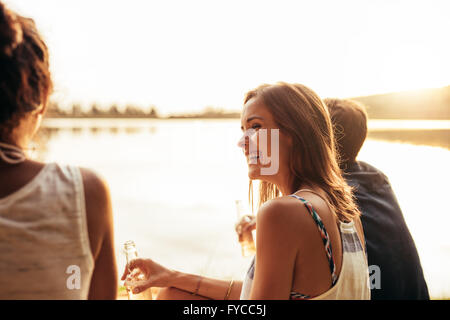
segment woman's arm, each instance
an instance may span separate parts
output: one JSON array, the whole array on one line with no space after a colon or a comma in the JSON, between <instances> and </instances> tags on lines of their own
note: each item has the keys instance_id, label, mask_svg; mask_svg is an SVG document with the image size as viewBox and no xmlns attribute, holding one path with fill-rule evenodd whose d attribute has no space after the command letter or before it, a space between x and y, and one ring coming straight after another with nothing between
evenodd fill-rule
<instances>
[{"instance_id":1,"label":"woman's arm","mask_svg":"<svg viewBox=\"0 0 450 320\"><path fill-rule=\"evenodd\" d=\"M298 232L298 226L292 223L292 205L284 200L279 199L268 202L260 208L257 217L257 226L258 230L257 235L255 274L249 299L266 300L289 299L290 290L292 289L293 276L297 251L295 246L297 240L295 236Z\"/></svg>"},{"instance_id":2,"label":"woman's arm","mask_svg":"<svg viewBox=\"0 0 450 320\"><path fill-rule=\"evenodd\" d=\"M114 241L113 222L112 207L108 185L92 171L85 169L81 169L85 194L86 210L88 229L91 251L95 261L95 265L90 283L89 298L91 300L99 299L103 300L108 299L116 299L118 283L117 280L117 270L114 249Z\"/></svg>"},{"instance_id":3,"label":"woman's arm","mask_svg":"<svg viewBox=\"0 0 450 320\"><path fill-rule=\"evenodd\" d=\"M144 274L146 280L140 281L133 288L133 293L139 293L146 290L151 287L158 287L162 288L171 287L200 296L210 299L219 300L223 300L226 298L233 300L239 299L242 286L242 281L234 281L220 280L182 272L171 270L157 263L150 259L135 259L128 264L121 279L125 280L130 272L137 268Z\"/></svg>"},{"instance_id":4,"label":"woman's arm","mask_svg":"<svg viewBox=\"0 0 450 320\"><path fill-rule=\"evenodd\" d=\"M242 287L242 281L233 281L232 285L231 281L215 279L176 271L171 286L179 289L193 293L198 289L197 294L201 296L215 300L223 300L227 297L228 300L239 300ZM231 283L231 289L229 293L227 292L230 288Z\"/></svg>"}]
</instances>

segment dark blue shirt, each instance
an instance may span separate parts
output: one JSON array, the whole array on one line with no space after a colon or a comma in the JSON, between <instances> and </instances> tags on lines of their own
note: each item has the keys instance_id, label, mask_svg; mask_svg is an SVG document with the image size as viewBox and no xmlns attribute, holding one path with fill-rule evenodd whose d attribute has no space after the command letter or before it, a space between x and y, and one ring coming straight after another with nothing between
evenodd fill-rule
<instances>
[{"instance_id":1,"label":"dark blue shirt","mask_svg":"<svg viewBox=\"0 0 450 320\"><path fill-rule=\"evenodd\" d=\"M368 265L377 265L380 269L381 289L371 288L371 294L372 300L391 299L430 299L427 286L416 247L405 221L396 197L387 178L381 171L366 163L360 161L348 165L344 173L347 183L353 187L357 203L362 213L361 220L363 225L367 249Z\"/></svg>"}]
</instances>

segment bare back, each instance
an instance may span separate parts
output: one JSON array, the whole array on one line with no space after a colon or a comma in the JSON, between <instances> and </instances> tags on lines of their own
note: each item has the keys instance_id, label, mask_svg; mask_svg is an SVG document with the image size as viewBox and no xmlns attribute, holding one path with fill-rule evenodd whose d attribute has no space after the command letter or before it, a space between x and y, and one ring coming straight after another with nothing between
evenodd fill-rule
<instances>
[{"instance_id":1,"label":"bare back","mask_svg":"<svg viewBox=\"0 0 450 320\"><path fill-rule=\"evenodd\" d=\"M371 296L367 287L368 271L367 262L363 249L362 234L359 219L351 222L340 222L332 211L325 197L320 190L310 192L305 190L296 194L281 197L268 201L259 209L257 217L257 253L246 275L242 288L241 299L346 299L366 299Z\"/></svg>"},{"instance_id":2,"label":"bare back","mask_svg":"<svg viewBox=\"0 0 450 320\"><path fill-rule=\"evenodd\" d=\"M324 249L324 245L316 226L312 219L307 220L302 223L308 223L308 227L301 230L307 230L307 234L299 235L299 244L294 273L293 289L298 292L306 293L312 297L317 296L327 291L332 285L329 262ZM324 192L320 190L303 189L295 193L309 202L319 216L328 234L332 251L332 255L336 268L336 276L339 277L342 268L343 256L343 252L342 241L337 217L332 210ZM364 236L360 219L357 217L354 221L362 245L364 245Z\"/></svg>"}]
</instances>

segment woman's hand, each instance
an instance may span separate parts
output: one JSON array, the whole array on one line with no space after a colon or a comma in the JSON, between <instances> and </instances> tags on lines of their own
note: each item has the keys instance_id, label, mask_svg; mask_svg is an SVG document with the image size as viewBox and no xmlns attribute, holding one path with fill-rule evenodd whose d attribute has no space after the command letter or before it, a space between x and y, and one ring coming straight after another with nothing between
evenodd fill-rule
<instances>
[{"instance_id":1,"label":"woman's hand","mask_svg":"<svg viewBox=\"0 0 450 320\"><path fill-rule=\"evenodd\" d=\"M236 233L237 233L239 237L239 241L243 241L242 237L245 232L250 232L255 229L256 229L256 217L253 215L245 215L236 223L235 227Z\"/></svg>"},{"instance_id":2,"label":"woman's hand","mask_svg":"<svg viewBox=\"0 0 450 320\"><path fill-rule=\"evenodd\" d=\"M126 280L133 288L133 293L137 294L151 287L167 287L171 286L171 281L175 275L175 271L169 269L157 263L150 259L139 259L141 258L130 261L125 268L125 270L120 280ZM144 276L142 280L133 281L137 272Z\"/></svg>"}]
</instances>

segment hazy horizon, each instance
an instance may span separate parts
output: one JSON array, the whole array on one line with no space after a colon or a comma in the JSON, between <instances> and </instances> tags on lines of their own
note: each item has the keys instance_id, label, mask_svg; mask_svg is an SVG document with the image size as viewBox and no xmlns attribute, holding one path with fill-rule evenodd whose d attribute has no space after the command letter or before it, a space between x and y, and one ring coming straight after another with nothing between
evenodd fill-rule
<instances>
[{"instance_id":1,"label":"hazy horizon","mask_svg":"<svg viewBox=\"0 0 450 320\"><path fill-rule=\"evenodd\" d=\"M61 108L61 110L70 113L73 107L82 107L82 111L87 113L92 112L93 107L106 112L115 106L120 113L126 113L126 108L131 107L132 109L137 108L141 110L145 113L149 113L152 109L160 116L179 116L200 115L208 112L221 113L231 113L240 112L243 106L239 106L237 109L228 109L222 108L212 105L207 105L202 108L200 107L194 110L183 110L176 112L162 114L156 105L152 104L151 103L145 106L137 106L130 103L125 103L119 106L117 103L113 102L109 104L100 105L95 101L90 102L92 103L81 106L78 102L75 102L71 105L65 106L68 108ZM416 98L421 95L427 95L436 99L446 94L441 92L437 94L433 93L431 96L429 91L434 91L442 89L446 89L450 90L450 84L445 86L430 88L422 88L411 90L388 92L374 94L355 97L341 97L345 99L354 99L358 100L362 99L386 96L400 95L409 99ZM55 103L59 109L58 101L51 100L51 103ZM329 96L325 97L321 97L322 99L327 98L337 98L334 96Z\"/></svg>"},{"instance_id":2,"label":"hazy horizon","mask_svg":"<svg viewBox=\"0 0 450 320\"><path fill-rule=\"evenodd\" d=\"M353 97L426 88L444 87L450 84L450 45L447 40L450 22L446 15L450 6L449 1L343 1L338 3L330 0L304 2L286 1L147 1L27 0L4 0L8 7L34 19L50 50L52 72L55 84L54 100L64 108L78 103L87 108L94 103L100 106L118 105L122 107L128 104L146 108L153 104L163 114L198 112L209 106L231 110L240 110L245 92L260 84L281 81L304 83L323 97Z\"/></svg>"}]
</instances>

